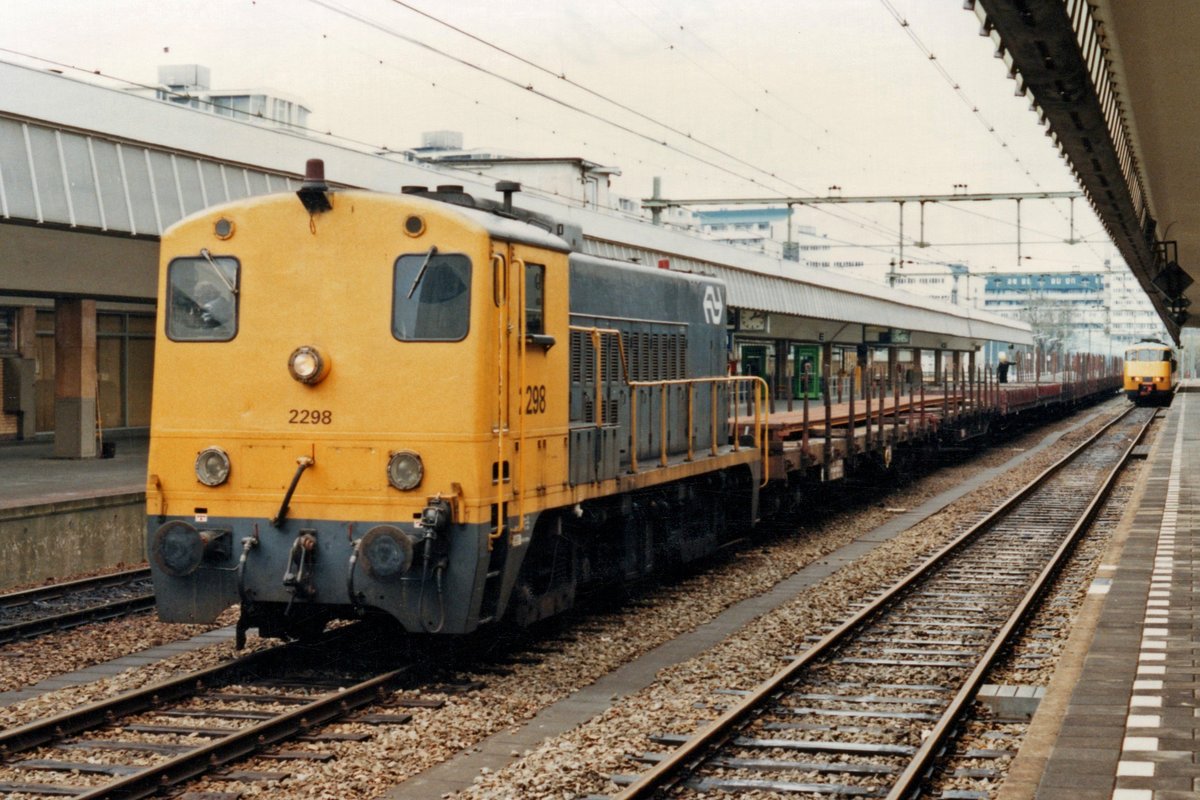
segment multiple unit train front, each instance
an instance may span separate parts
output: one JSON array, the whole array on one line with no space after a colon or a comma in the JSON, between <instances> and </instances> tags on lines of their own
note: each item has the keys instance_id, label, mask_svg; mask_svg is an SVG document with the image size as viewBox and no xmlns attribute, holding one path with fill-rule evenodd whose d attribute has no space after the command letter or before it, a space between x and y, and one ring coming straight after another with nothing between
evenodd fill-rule
<instances>
[{"instance_id":1,"label":"multiple unit train front","mask_svg":"<svg viewBox=\"0 0 1200 800\"><path fill-rule=\"evenodd\" d=\"M1140 405L1156 404L1164 405L1170 402L1178 383L1178 363L1174 351L1169 345L1157 340L1145 339L1126 350L1124 360L1124 392L1129 400Z\"/></svg>"},{"instance_id":2,"label":"multiple unit train front","mask_svg":"<svg viewBox=\"0 0 1200 800\"><path fill-rule=\"evenodd\" d=\"M239 634L254 626L265 636L301 636L319 631L330 619L387 613L410 631L462 633L507 616L523 624L569 607L587 584L628 580L708 552L754 511L762 452L729 439L731 379L725 378L724 287L716 280L571 254L564 239L503 209L469 208L419 196L329 191L315 171L302 190L210 208L172 227L163 237L153 411L147 492L148 544L160 615L166 621L207 622L236 602L243 606Z\"/></svg>"}]
</instances>

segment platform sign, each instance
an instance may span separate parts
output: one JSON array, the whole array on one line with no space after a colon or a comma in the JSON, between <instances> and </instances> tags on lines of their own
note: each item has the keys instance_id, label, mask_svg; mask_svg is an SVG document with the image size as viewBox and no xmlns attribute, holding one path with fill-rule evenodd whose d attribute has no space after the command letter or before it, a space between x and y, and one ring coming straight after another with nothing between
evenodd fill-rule
<instances>
[{"instance_id":1,"label":"platform sign","mask_svg":"<svg viewBox=\"0 0 1200 800\"><path fill-rule=\"evenodd\" d=\"M739 330L749 332L760 332L764 333L769 332L769 316L768 312L751 309L741 309L739 317Z\"/></svg>"},{"instance_id":2,"label":"platform sign","mask_svg":"<svg viewBox=\"0 0 1200 800\"><path fill-rule=\"evenodd\" d=\"M863 332L863 342L886 345L891 344L901 344L905 345L911 343L911 331L903 329L869 325L864 325Z\"/></svg>"}]
</instances>

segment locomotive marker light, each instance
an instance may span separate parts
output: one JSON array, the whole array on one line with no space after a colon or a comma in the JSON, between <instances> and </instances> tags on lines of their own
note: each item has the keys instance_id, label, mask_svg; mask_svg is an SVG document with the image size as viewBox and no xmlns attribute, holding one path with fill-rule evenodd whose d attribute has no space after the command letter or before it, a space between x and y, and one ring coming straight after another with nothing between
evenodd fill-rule
<instances>
[{"instance_id":1,"label":"locomotive marker light","mask_svg":"<svg viewBox=\"0 0 1200 800\"><path fill-rule=\"evenodd\" d=\"M401 450L391 454L387 467L388 479L391 486L402 491L409 491L419 486L423 476L423 464L419 455L413 451Z\"/></svg>"},{"instance_id":2,"label":"locomotive marker light","mask_svg":"<svg viewBox=\"0 0 1200 800\"><path fill-rule=\"evenodd\" d=\"M406 218L404 225L404 230L407 235L414 237L418 237L424 233L425 229L425 223L421 217L415 215L411 215Z\"/></svg>"},{"instance_id":3,"label":"locomotive marker light","mask_svg":"<svg viewBox=\"0 0 1200 800\"><path fill-rule=\"evenodd\" d=\"M208 487L215 487L224 483L228 478L231 467L230 459L223 449L214 446L203 449L197 456L195 463L195 473L199 481Z\"/></svg>"},{"instance_id":4,"label":"locomotive marker light","mask_svg":"<svg viewBox=\"0 0 1200 800\"><path fill-rule=\"evenodd\" d=\"M328 196L329 188L324 179L324 164L322 159L310 159L306 161L305 179L296 194L307 211L312 215L331 210L332 206Z\"/></svg>"},{"instance_id":5,"label":"locomotive marker light","mask_svg":"<svg viewBox=\"0 0 1200 800\"><path fill-rule=\"evenodd\" d=\"M289 374L297 381L307 385L314 385L324 379L329 372L330 360L319 352L315 347L305 345L299 347L290 354L288 361Z\"/></svg>"}]
</instances>

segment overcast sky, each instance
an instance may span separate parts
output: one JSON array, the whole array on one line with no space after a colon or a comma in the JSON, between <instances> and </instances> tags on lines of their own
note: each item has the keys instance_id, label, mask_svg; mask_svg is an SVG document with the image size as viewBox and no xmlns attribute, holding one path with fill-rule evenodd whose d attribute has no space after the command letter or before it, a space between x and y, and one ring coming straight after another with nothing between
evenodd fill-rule
<instances>
[{"instance_id":1,"label":"overcast sky","mask_svg":"<svg viewBox=\"0 0 1200 800\"><path fill-rule=\"evenodd\" d=\"M406 0L3 0L0 4L0 59L31 64L26 54L113 78L154 85L159 65L193 63L209 66L214 88L271 88L312 108L311 127L372 146L402 149L419 144L422 131L462 130L466 145L537 156L580 156L623 171L613 186L623 196L647 197L653 176L661 176L666 197L823 196L834 185L845 195L942 194L964 183L970 192L1070 191L1078 188L1025 98L1019 98L973 13L945 0ZM1116 254L1083 200L1075 203L1075 236L1091 243L1068 246L1070 205L1062 202L1022 203L1019 260L1014 202L927 207L925 237L934 247L905 247L906 260L966 262L973 271L1097 269ZM883 263L898 237L898 210L892 205L798 212L798 222L814 226L833 241L872 244ZM906 207L905 238L918 236L917 207Z\"/></svg>"}]
</instances>

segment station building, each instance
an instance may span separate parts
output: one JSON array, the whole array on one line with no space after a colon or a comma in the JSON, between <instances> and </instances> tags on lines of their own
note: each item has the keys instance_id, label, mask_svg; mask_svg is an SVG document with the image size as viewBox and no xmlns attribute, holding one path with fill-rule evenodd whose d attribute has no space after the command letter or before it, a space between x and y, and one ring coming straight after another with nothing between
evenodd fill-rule
<instances>
[{"instance_id":1,"label":"station building","mask_svg":"<svg viewBox=\"0 0 1200 800\"><path fill-rule=\"evenodd\" d=\"M483 149L464 149L463 133L455 131L434 131L423 134L421 146L404 151L404 157L408 160L470 172L481 177L523 182L549 195L597 209L610 209L614 207L614 196L611 191L612 178L621 174L619 169L606 166L580 158L531 157L509 154Z\"/></svg>"},{"instance_id":2,"label":"station building","mask_svg":"<svg viewBox=\"0 0 1200 800\"><path fill-rule=\"evenodd\" d=\"M211 88L211 72L206 66L193 64L160 66L158 72L158 85L152 89L133 89L131 93L154 97L158 100L217 115L300 133L306 132L311 110L299 100L273 90L259 88L253 89L216 90Z\"/></svg>"},{"instance_id":3,"label":"station building","mask_svg":"<svg viewBox=\"0 0 1200 800\"><path fill-rule=\"evenodd\" d=\"M1167 342L1167 334L1154 307L1128 269L1108 269L1102 272L1034 272L991 274L987 276L982 300L984 309L1002 316L1030 322L1035 330L1050 339L1053 346L1064 351L1120 354L1128 346L1144 338L1156 338Z\"/></svg>"}]
</instances>

